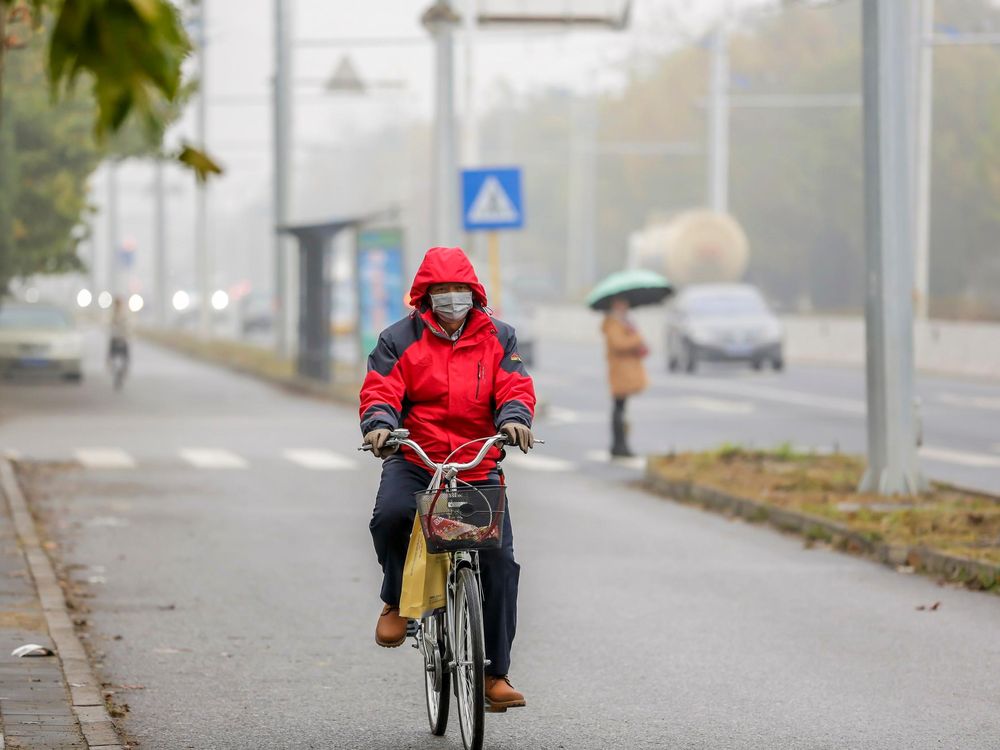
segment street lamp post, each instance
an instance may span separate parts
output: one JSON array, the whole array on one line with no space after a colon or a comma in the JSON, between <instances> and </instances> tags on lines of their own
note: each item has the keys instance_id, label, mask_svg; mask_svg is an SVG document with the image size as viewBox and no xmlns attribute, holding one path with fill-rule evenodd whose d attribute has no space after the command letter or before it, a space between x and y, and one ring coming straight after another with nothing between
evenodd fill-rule
<instances>
[{"instance_id":1,"label":"street lamp post","mask_svg":"<svg viewBox=\"0 0 1000 750\"><path fill-rule=\"evenodd\" d=\"M447 0L438 0L423 15L422 22L433 38L435 49L435 120L433 150L432 215L432 244L452 244L456 238L457 228L458 184L454 105L454 66L453 33L460 19Z\"/></svg>"},{"instance_id":2,"label":"street lamp post","mask_svg":"<svg viewBox=\"0 0 1000 750\"><path fill-rule=\"evenodd\" d=\"M288 223L289 187L289 174L291 166L290 132L291 126L291 80L290 27L287 9L287 0L274 0L274 34L275 55L273 89L273 197L274 247L273 251L274 285L274 313L275 345L278 356L284 358L292 355L290 325L293 317L290 313L290 281L294 274L289 274L290 254L286 251L287 239L278 229Z\"/></svg>"},{"instance_id":3,"label":"street lamp post","mask_svg":"<svg viewBox=\"0 0 1000 750\"><path fill-rule=\"evenodd\" d=\"M708 203L712 210L721 213L728 212L729 132L729 66L727 21L721 20L710 36L710 95L708 115L708 141L710 145L708 156Z\"/></svg>"},{"instance_id":4,"label":"street lamp post","mask_svg":"<svg viewBox=\"0 0 1000 750\"><path fill-rule=\"evenodd\" d=\"M868 465L859 490L891 495L917 493L926 486L918 466L914 401L913 305L912 292L914 265L912 208L913 145L912 98L914 93L912 57L908 43L911 21L909 4L890 0L864 0L862 13L863 53L866 274L866 356Z\"/></svg>"}]
</instances>

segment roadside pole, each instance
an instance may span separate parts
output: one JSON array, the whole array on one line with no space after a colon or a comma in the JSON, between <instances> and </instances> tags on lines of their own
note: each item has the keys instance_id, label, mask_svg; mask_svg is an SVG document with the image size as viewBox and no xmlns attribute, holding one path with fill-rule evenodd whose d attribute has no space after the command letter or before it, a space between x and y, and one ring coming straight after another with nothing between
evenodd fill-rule
<instances>
[{"instance_id":1,"label":"roadside pole","mask_svg":"<svg viewBox=\"0 0 1000 750\"><path fill-rule=\"evenodd\" d=\"M453 32L461 20L446 0L438 0L423 14L422 23L433 37L435 48L435 105L433 147L433 173L431 203L432 207L431 240L433 245L452 245L457 239L456 211L457 207L457 146L455 136L454 92L454 67Z\"/></svg>"},{"instance_id":2,"label":"roadside pole","mask_svg":"<svg viewBox=\"0 0 1000 750\"><path fill-rule=\"evenodd\" d=\"M112 296L116 297L121 294L120 251L121 239L120 235L118 173L119 162L113 157L107 161L108 240L108 266L107 270L108 288ZM94 297L98 297L96 291Z\"/></svg>"},{"instance_id":3,"label":"roadside pole","mask_svg":"<svg viewBox=\"0 0 1000 750\"><path fill-rule=\"evenodd\" d=\"M710 89L708 118L708 138L709 148L707 193L709 206L715 212L726 213L728 209L729 151L729 66L727 21L723 18L710 35L709 43L710 51Z\"/></svg>"},{"instance_id":4,"label":"roadside pole","mask_svg":"<svg viewBox=\"0 0 1000 750\"><path fill-rule=\"evenodd\" d=\"M165 170L163 158L158 154L154 159L154 264L155 280L154 284L155 304L155 316L156 324L161 328L166 325L167 295L166 234L166 219Z\"/></svg>"},{"instance_id":5,"label":"roadside pole","mask_svg":"<svg viewBox=\"0 0 1000 750\"><path fill-rule=\"evenodd\" d=\"M499 233L494 230L487 233L488 253L491 279L490 296L490 303L492 308L499 313L503 312L502 301L502 282L500 260Z\"/></svg>"},{"instance_id":6,"label":"roadside pole","mask_svg":"<svg viewBox=\"0 0 1000 750\"><path fill-rule=\"evenodd\" d=\"M211 286L210 282L211 268L207 235L208 209L208 180L197 181L196 190L195 240L197 284L200 298L199 307L199 333L202 338L210 338L212 331ZM198 11L199 19L197 27L198 71L199 88L196 112L196 140L198 146L203 152L207 152L207 37L206 31L208 0L201 0Z\"/></svg>"},{"instance_id":7,"label":"roadside pole","mask_svg":"<svg viewBox=\"0 0 1000 750\"><path fill-rule=\"evenodd\" d=\"M288 239L277 229L288 224L288 196L290 163L291 77L290 36L286 0L274 0L274 76L272 84L273 126L273 246L273 300L275 343L275 351L279 358L291 357L291 337L289 333L289 322L293 317L290 311L289 280L290 275L287 271L293 254L288 247Z\"/></svg>"},{"instance_id":8,"label":"roadside pole","mask_svg":"<svg viewBox=\"0 0 1000 750\"><path fill-rule=\"evenodd\" d=\"M864 0L862 13L863 55L866 272L866 353L868 465L859 490L890 495L919 492L924 486L917 459L914 402L913 306L912 297L914 265L913 240L913 130L910 98L914 92L912 58L908 48L911 7L896 0Z\"/></svg>"}]
</instances>

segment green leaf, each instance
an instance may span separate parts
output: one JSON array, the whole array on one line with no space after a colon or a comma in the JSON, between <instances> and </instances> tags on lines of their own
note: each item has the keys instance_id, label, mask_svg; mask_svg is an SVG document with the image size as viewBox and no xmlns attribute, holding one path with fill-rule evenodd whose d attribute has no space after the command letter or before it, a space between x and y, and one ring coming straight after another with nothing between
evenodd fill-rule
<instances>
[{"instance_id":1,"label":"green leaf","mask_svg":"<svg viewBox=\"0 0 1000 750\"><path fill-rule=\"evenodd\" d=\"M194 170L196 177L200 182L205 182L212 175L222 175L223 169L209 155L197 149L185 144L176 160Z\"/></svg>"}]
</instances>

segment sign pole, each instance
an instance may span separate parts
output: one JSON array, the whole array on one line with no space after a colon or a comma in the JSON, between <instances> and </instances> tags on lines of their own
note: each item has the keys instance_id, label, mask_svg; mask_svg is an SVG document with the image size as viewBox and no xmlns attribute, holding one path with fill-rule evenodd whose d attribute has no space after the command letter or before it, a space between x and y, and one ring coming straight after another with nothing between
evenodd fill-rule
<instances>
[{"instance_id":1,"label":"sign pole","mask_svg":"<svg viewBox=\"0 0 1000 750\"><path fill-rule=\"evenodd\" d=\"M500 265L499 233L494 230L487 233L488 243L488 250L491 280L491 292L490 296L493 309L498 312L502 312L502 287Z\"/></svg>"}]
</instances>

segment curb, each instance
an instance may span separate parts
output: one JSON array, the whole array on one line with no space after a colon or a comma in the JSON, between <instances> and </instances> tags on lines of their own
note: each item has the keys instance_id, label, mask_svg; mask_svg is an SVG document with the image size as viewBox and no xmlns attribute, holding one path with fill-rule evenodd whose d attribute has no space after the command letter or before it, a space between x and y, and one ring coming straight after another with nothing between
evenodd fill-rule
<instances>
[{"instance_id":1,"label":"curb","mask_svg":"<svg viewBox=\"0 0 1000 750\"><path fill-rule=\"evenodd\" d=\"M805 513L774 507L762 502L729 494L718 489L684 480L677 480L660 476L648 462L643 484L652 492L676 501L698 505L708 510L735 516L754 523L765 523L782 531L797 533L809 540L826 542L838 550L860 555L894 568L906 566L927 574L941 576L952 582L960 582L970 588L987 589L1000 585L1000 566L945 553L923 546L896 545L874 540L838 522Z\"/></svg>"},{"instance_id":2,"label":"curb","mask_svg":"<svg viewBox=\"0 0 1000 750\"><path fill-rule=\"evenodd\" d=\"M0 488L6 498L20 544L37 591L48 629L61 665L64 678L69 687L72 709L89 748L109 750L124 750L102 697L100 683L94 676L86 653L75 631L67 609L64 596L49 559L41 546L35 525L19 485L11 461L0 457Z\"/></svg>"}]
</instances>

